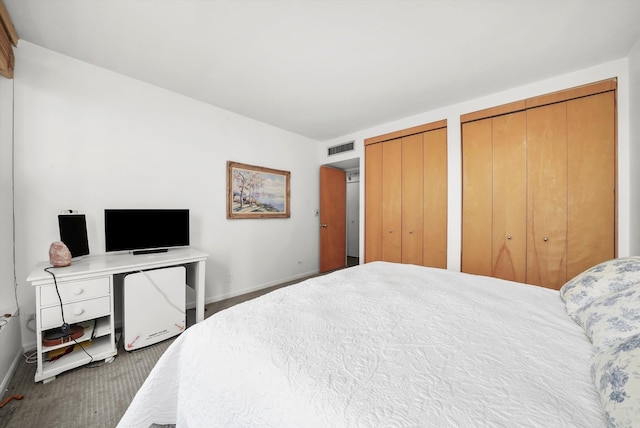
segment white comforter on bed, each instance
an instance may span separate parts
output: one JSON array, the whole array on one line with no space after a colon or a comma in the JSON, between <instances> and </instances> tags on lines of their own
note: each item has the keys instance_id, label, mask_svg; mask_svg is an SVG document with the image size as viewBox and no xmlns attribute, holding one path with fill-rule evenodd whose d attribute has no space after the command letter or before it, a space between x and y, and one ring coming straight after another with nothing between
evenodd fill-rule
<instances>
[{"instance_id":1,"label":"white comforter on bed","mask_svg":"<svg viewBox=\"0 0 640 428\"><path fill-rule=\"evenodd\" d=\"M457 272L406 265L378 262L339 271L284 288L218 313L185 331L165 352L134 399L120 423L120 427L147 427L153 423L195 427L476 427L605 427L603 412L589 372L593 349L583 330L568 317L557 291Z\"/></svg>"}]
</instances>

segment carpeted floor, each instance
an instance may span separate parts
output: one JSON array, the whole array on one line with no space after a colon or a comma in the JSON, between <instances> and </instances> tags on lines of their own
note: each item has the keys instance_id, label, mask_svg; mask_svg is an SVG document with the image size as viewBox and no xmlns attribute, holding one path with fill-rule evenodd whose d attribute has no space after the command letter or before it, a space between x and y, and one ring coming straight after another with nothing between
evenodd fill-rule
<instances>
[{"instance_id":1,"label":"carpeted floor","mask_svg":"<svg viewBox=\"0 0 640 428\"><path fill-rule=\"evenodd\" d=\"M20 394L25 397L21 400L13 400L0 410L0 427L63 427L67 428L104 427L115 427L139 388L156 362L173 340L169 340L134 352L126 352L119 343L117 358L111 363L98 362L63 373L53 381L46 384L34 382L36 365L24 362L20 364L9 386L8 395Z\"/></svg>"}]
</instances>

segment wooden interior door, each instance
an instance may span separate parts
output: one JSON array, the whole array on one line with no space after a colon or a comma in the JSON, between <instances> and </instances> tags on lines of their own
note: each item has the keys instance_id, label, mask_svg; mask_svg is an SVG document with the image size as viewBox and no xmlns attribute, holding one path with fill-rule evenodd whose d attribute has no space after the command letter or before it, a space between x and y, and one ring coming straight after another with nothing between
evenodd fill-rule
<instances>
[{"instance_id":1,"label":"wooden interior door","mask_svg":"<svg viewBox=\"0 0 640 428\"><path fill-rule=\"evenodd\" d=\"M526 112L519 112L498 116L492 118L493 134L493 188L492 209L493 213L492 226L492 276L508 280L526 282L527 194L526 160L527 132Z\"/></svg>"},{"instance_id":2,"label":"wooden interior door","mask_svg":"<svg viewBox=\"0 0 640 428\"><path fill-rule=\"evenodd\" d=\"M568 147L568 237L567 260L567 279L571 279L581 272L601 262L615 257L615 97L612 91L569 101L567 105Z\"/></svg>"},{"instance_id":3,"label":"wooden interior door","mask_svg":"<svg viewBox=\"0 0 640 428\"><path fill-rule=\"evenodd\" d=\"M325 272L345 267L346 263L346 175L345 171L329 167L324 166L320 167L320 272Z\"/></svg>"},{"instance_id":4,"label":"wooden interior door","mask_svg":"<svg viewBox=\"0 0 640 428\"><path fill-rule=\"evenodd\" d=\"M401 139L396 139L382 143L382 171L383 169L382 196L382 260L392 262L396 262L400 263L402 261L401 246L402 235L401 224L401 176L402 158L401 154L402 150Z\"/></svg>"},{"instance_id":5,"label":"wooden interior door","mask_svg":"<svg viewBox=\"0 0 640 428\"><path fill-rule=\"evenodd\" d=\"M432 267L447 268L447 260L448 184L448 166L447 128L441 128L423 133L423 166L424 172L423 225L423 265Z\"/></svg>"},{"instance_id":6,"label":"wooden interior door","mask_svg":"<svg viewBox=\"0 0 640 428\"><path fill-rule=\"evenodd\" d=\"M365 263L382 260L382 183L383 179L382 172L382 144L373 144L365 146L365 255Z\"/></svg>"},{"instance_id":7,"label":"wooden interior door","mask_svg":"<svg viewBox=\"0 0 640 428\"><path fill-rule=\"evenodd\" d=\"M567 135L566 102L528 109L527 112L527 162L528 203L527 256L527 283L558 289L566 282L567 226L567 164Z\"/></svg>"},{"instance_id":8,"label":"wooden interior door","mask_svg":"<svg viewBox=\"0 0 640 428\"><path fill-rule=\"evenodd\" d=\"M422 265L423 261L423 147L423 133L402 137L401 157L402 161L401 174L401 204L402 208L401 221L402 234L401 239L401 259L403 263Z\"/></svg>"},{"instance_id":9,"label":"wooden interior door","mask_svg":"<svg viewBox=\"0 0 640 428\"><path fill-rule=\"evenodd\" d=\"M462 247L461 268L462 272L491 276L492 232L492 122L489 118L463 124L462 129L462 232Z\"/></svg>"}]
</instances>

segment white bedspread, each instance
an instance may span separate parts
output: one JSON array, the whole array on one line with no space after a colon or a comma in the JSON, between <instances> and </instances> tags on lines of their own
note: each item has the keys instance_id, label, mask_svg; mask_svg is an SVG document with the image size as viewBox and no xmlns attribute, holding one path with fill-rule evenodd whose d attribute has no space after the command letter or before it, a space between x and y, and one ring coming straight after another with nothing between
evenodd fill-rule
<instances>
[{"instance_id":1,"label":"white bedspread","mask_svg":"<svg viewBox=\"0 0 640 428\"><path fill-rule=\"evenodd\" d=\"M589 372L593 349L583 330L568 317L557 291L484 277L415 266L377 262L339 271L278 290L221 312L188 329L165 352L134 399L120 423L121 427L149 427L152 423L194 427L531 427L605 427L603 412Z\"/></svg>"}]
</instances>

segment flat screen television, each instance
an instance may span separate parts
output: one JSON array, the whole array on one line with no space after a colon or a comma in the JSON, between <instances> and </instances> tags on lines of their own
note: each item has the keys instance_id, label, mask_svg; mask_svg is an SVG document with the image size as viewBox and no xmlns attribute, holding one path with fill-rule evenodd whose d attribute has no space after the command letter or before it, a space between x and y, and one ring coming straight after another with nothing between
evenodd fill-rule
<instances>
[{"instance_id":1,"label":"flat screen television","mask_svg":"<svg viewBox=\"0 0 640 428\"><path fill-rule=\"evenodd\" d=\"M143 254L166 251L170 248L187 246L190 244L189 209L105 209L105 244L107 252L124 251L131 251L135 254Z\"/></svg>"}]
</instances>

